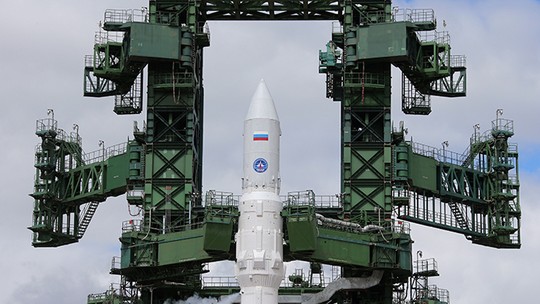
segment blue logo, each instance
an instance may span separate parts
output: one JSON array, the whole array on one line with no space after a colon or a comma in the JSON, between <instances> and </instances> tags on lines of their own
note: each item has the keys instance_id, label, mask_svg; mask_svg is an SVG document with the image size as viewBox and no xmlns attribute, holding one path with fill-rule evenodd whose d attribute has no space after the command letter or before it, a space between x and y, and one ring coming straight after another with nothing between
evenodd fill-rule
<instances>
[{"instance_id":1,"label":"blue logo","mask_svg":"<svg viewBox=\"0 0 540 304\"><path fill-rule=\"evenodd\" d=\"M267 161L263 158L258 158L254 161L253 165L253 169L258 173L263 173L268 169L268 165Z\"/></svg>"}]
</instances>

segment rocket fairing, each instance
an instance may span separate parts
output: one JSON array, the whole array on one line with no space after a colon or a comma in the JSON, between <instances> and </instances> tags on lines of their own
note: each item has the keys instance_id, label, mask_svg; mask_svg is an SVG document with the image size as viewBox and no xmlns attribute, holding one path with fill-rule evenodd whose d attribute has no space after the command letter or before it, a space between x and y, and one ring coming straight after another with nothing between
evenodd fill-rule
<instances>
[{"instance_id":1,"label":"rocket fairing","mask_svg":"<svg viewBox=\"0 0 540 304\"><path fill-rule=\"evenodd\" d=\"M238 221L238 230L235 236L236 246L236 275L241 291L241 304L278 304L278 288L284 276L283 253L283 240L281 210L283 206L279 196L280 185L279 170L279 145L281 133L279 119L272 98L264 81L261 80L252 98L248 113L244 122L244 154L242 187L243 191L238 208L240 215Z\"/></svg>"}]
</instances>

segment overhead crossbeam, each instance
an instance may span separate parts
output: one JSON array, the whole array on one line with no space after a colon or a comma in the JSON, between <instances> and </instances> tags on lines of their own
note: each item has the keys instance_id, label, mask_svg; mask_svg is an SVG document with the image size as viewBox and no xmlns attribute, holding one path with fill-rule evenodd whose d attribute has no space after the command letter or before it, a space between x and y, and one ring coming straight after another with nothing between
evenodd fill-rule
<instances>
[{"instance_id":1,"label":"overhead crossbeam","mask_svg":"<svg viewBox=\"0 0 540 304\"><path fill-rule=\"evenodd\" d=\"M199 7L201 19L206 20L340 20L342 17L343 5L343 1L327 0L311 0L289 1L271 1L248 0L244 1L240 0L226 1L214 0L216 1L200 1Z\"/></svg>"}]
</instances>

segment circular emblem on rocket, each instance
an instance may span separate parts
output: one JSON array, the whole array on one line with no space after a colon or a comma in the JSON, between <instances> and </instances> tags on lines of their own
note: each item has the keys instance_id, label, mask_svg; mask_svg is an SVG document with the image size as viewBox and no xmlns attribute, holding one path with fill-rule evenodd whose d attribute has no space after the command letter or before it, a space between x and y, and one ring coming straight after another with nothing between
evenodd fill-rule
<instances>
[{"instance_id":1,"label":"circular emblem on rocket","mask_svg":"<svg viewBox=\"0 0 540 304\"><path fill-rule=\"evenodd\" d=\"M258 173L264 173L268 168L268 162L263 158L258 158L254 161L253 165L253 169Z\"/></svg>"}]
</instances>

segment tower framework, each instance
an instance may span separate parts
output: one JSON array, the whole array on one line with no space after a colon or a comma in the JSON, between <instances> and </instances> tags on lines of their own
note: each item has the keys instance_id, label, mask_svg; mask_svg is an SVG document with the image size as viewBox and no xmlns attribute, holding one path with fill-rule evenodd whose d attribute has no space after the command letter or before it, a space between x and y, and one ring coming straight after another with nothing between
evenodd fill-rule
<instances>
[{"instance_id":1,"label":"tower framework","mask_svg":"<svg viewBox=\"0 0 540 304\"><path fill-rule=\"evenodd\" d=\"M234 233L237 229L238 195L213 190L202 194L202 151L204 90L202 80L203 49L210 45L207 20L337 20L340 26L319 56L319 72L326 75L326 96L341 104L341 194L337 197L316 195L309 190L283 196L284 256L285 261L302 260L310 263L310 277L322 273L322 264L338 267L340 275L331 284L314 283L300 275L290 278L291 284L280 291L284 303L333 301L337 303L391 303L413 275L411 240L405 220L462 234L474 243L497 248L519 248L521 243L517 146L507 142L514 133L512 121L496 116L491 129L482 134L475 132L465 153L459 154L406 140L403 127L393 130L391 126L391 65L402 70L402 110L407 114L426 115L431 112L430 96L461 97L466 95L465 57L451 54L448 33L436 31L436 19L433 10L397 10L386 0L302 1L232 1L154 0L144 10L107 10L91 56L86 56L84 72L84 95L92 97L114 96L114 112L119 115L137 114L143 111L143 74L148 84L144 127L134 127L134 139L119 145L84 154L79 133L68 134L59 128L53 116L37 121L36 133L42 141L36 150L33 222L31 227L34 247L55 247L77 242L84 234L100 202L125 193L129 204L143 209L143 219L123 222L121 257L114 259L111 272L121 276L122 289L88 297L88 303L150 303L187 297L197 292L201 295L226 295L238 290L236 283L206 285L200 274L206 273L205 263L235 259ZM333 290L328 299L323 290Z\"/></svg>"}]
</instances>

